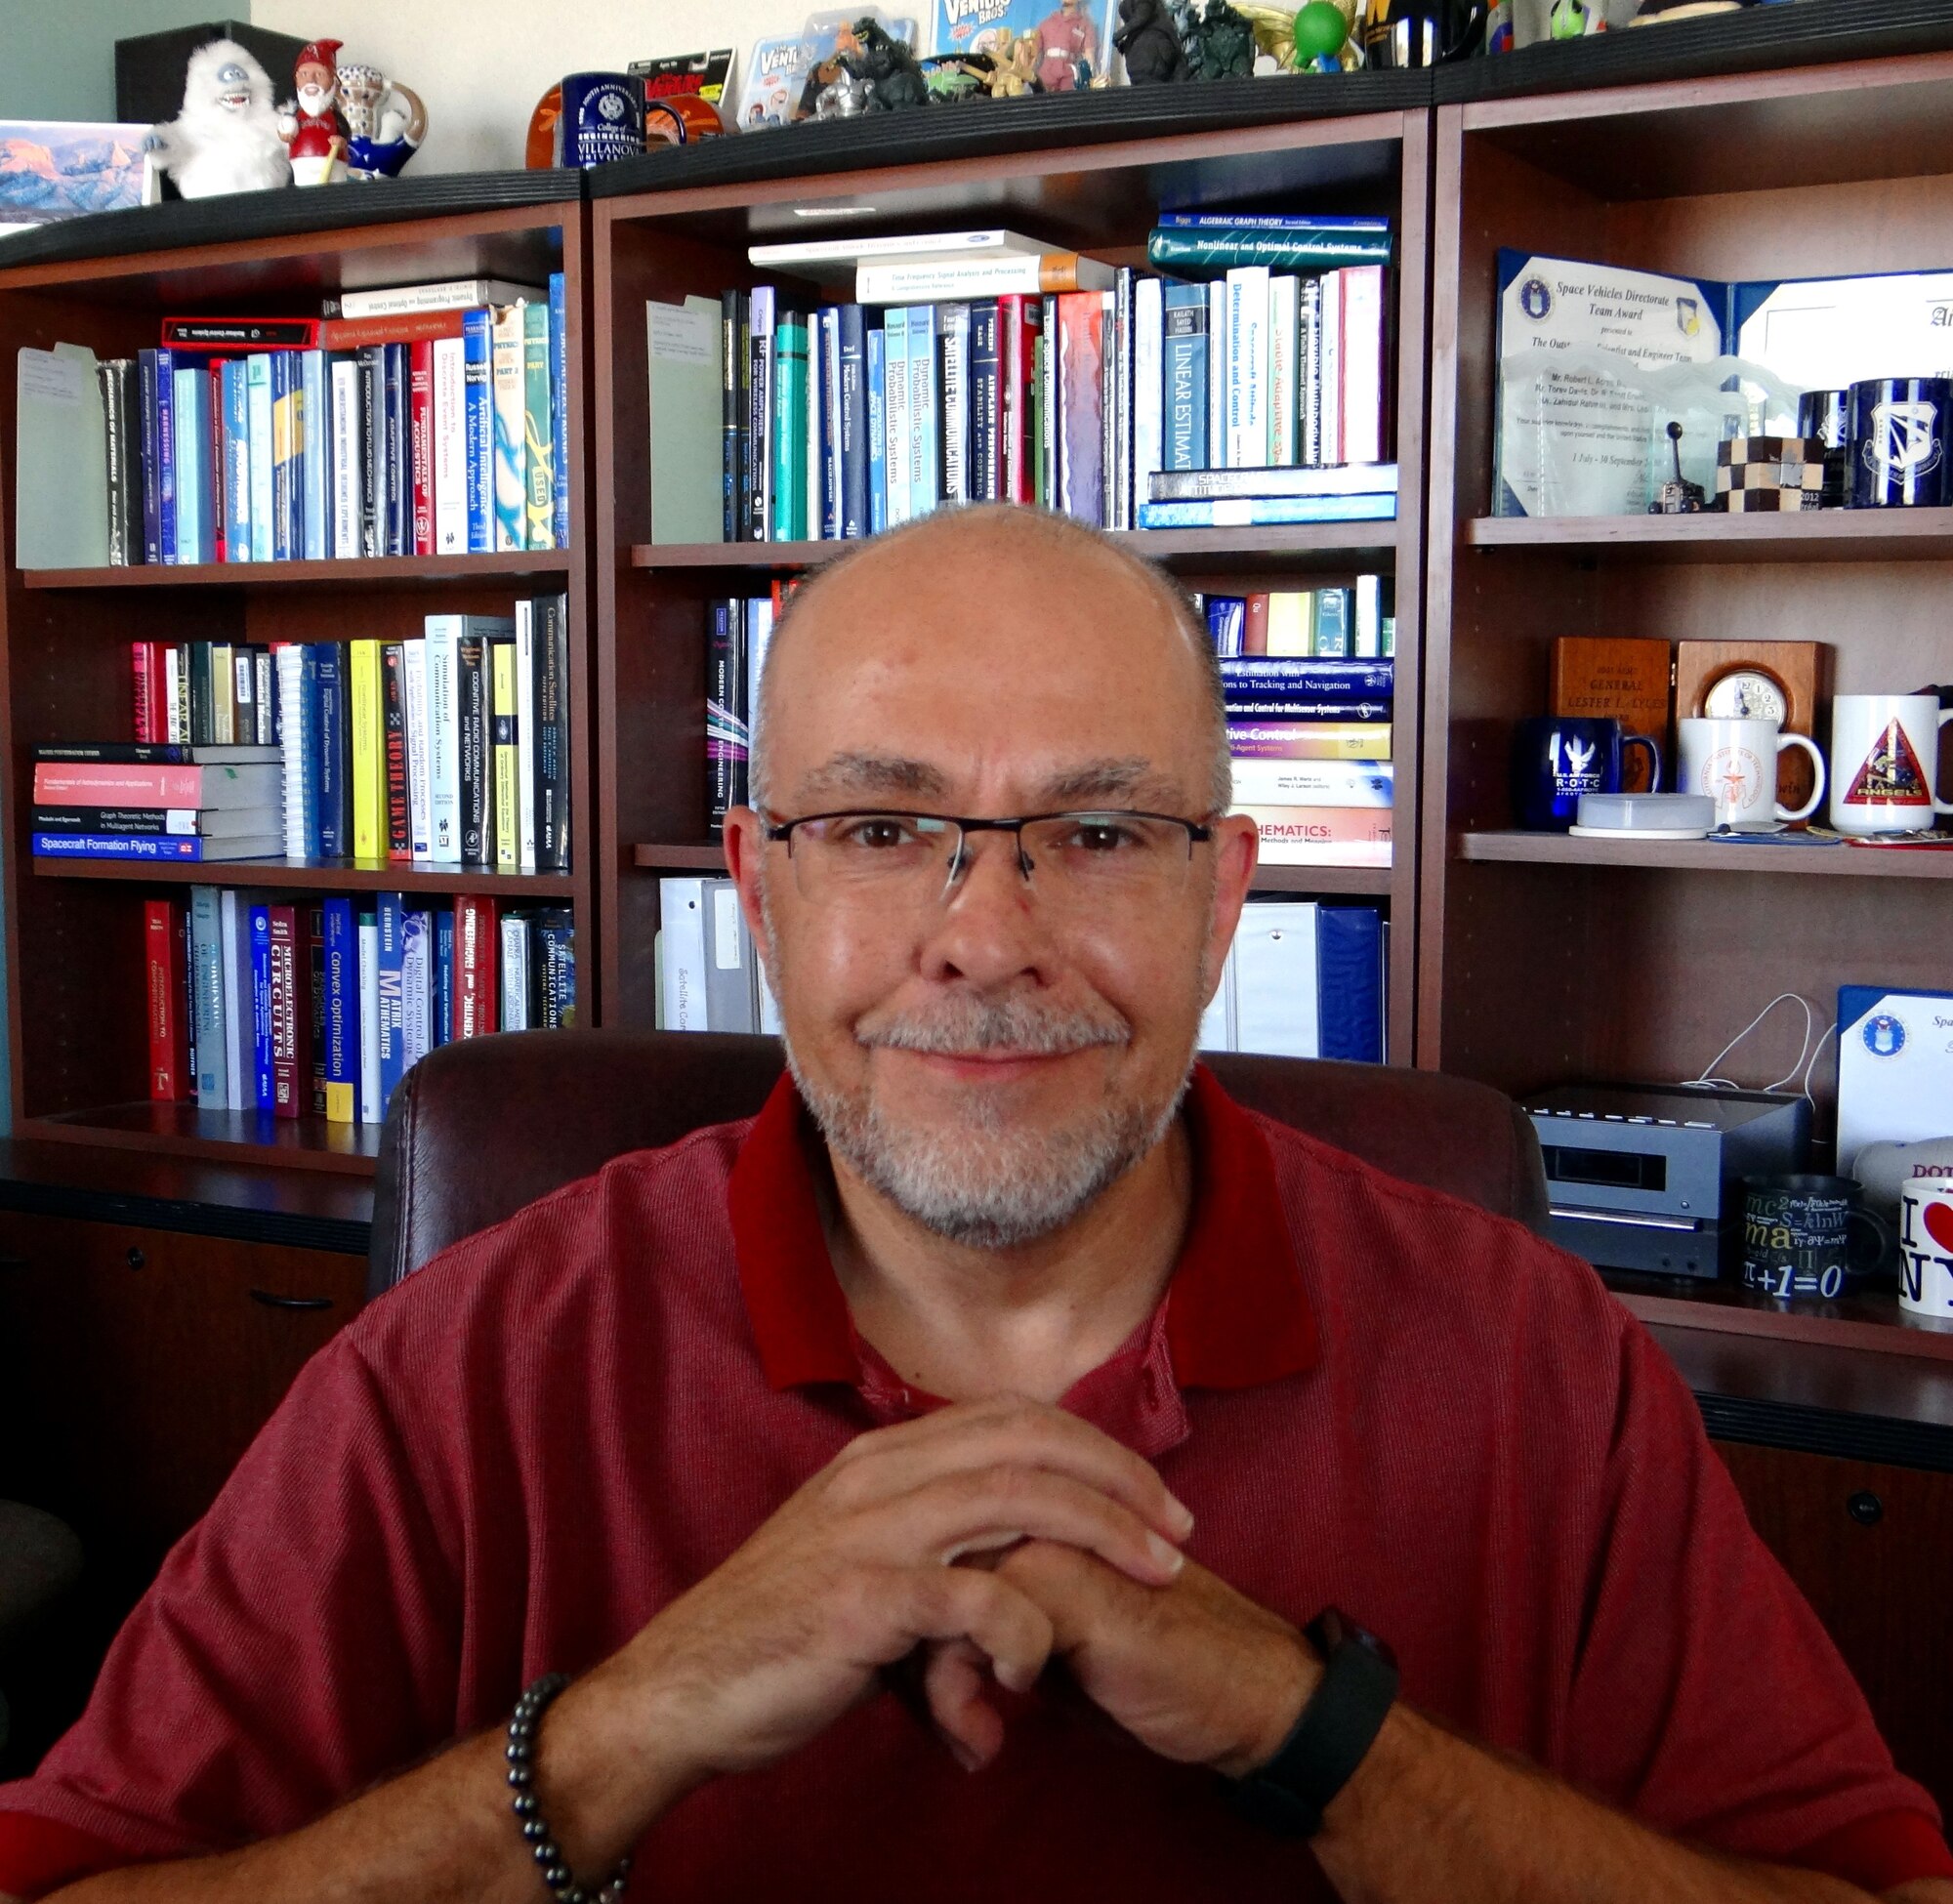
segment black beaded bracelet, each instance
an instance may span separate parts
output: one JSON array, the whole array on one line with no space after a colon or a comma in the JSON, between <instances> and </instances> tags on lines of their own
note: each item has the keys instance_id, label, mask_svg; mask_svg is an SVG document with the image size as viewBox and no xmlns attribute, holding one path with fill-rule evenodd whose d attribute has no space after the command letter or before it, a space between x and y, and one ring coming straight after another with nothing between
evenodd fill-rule
<instances>
[{"instance_id":1,"label":"black beaded bracelet","mask_svg":"<svg viewBox=\"0 0 1953 1904\"><path fill-rule=\"evenodd\" d=\"M507 1784L513 1789L512 1808L538 1867L543 1883L556 1904L617 1904L625 1889L631 1864L629 1855L622 1856L600 1889L593 1892L575 1882L533 1791L536 1731L545 1709L569 1683L568 1676L554 1673L543 1676L523 1691L516 1704L508 1728L505 1755L508 1761Z\"/></svg>"}]
</instances>

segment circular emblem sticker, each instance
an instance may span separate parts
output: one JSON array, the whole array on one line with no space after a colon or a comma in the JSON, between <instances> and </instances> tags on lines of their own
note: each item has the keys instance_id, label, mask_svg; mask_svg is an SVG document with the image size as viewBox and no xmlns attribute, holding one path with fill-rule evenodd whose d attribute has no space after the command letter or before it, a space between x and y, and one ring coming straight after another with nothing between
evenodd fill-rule
<instances>
[{"instance_id":1,"label":"circular emblem sticker","mask_svg":"<svg viewBox=\"0 0 1953 1904\"><path fill-rule=\"evenodd\" d=\"M1877 1014L1865 1022L1861 1034L1865 1047L1872 1055L1880 1057L1892 1057L1899 1055L1906 1043L1906 1031L1901 1021L1890 1014Z\"/></svg>"},{"instance_id":2,"label":"circular emblem sticker","mask_svg":"<svg viewBox=\"0 0 1953 1904\"><path fill-rule=\"evenodd\" d=\"M606 92L601 95L597 102L597 109L603 117L613 122L621 117L625 109L622 100L613 93Z\"/></svg>"},{"instance_id":3,"label":"circular emblem sticker","mask_svg":"<svg viewBox=\"0 0 1953 1904\"><path fill-rule=\"evenodd\" d=\"M1543 321L1553 309L1553 297L1550 288L1542 278L1533 275L1521 284L1519 294L1519 306L1524 314L1535 321Z\"/></svg>"}]
</instances>

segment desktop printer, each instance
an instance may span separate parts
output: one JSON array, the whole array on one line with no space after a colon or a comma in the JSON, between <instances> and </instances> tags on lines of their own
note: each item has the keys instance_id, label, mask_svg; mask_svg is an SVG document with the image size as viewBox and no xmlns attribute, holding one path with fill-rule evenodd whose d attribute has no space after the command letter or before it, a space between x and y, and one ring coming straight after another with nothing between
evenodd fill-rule
<instances>
[{"instance_id":1,"label":"desktop printer","mask_svg":"<svg viewBox=\"0 0 1953 1904\"><path fill-rule=\"evenodd\" d=\"M1800 1095L1721 1089L1704 1085L1594 1084L1558 1086L1521 1098L1539 1137L1548 1180L1551 1240L1601 1268L1712 1279L1740 1261L1743 1232L1743 1178L1797 1172L1804 1167L1809 1133L1809 1103Z\"/></svg>"}]
</instances>

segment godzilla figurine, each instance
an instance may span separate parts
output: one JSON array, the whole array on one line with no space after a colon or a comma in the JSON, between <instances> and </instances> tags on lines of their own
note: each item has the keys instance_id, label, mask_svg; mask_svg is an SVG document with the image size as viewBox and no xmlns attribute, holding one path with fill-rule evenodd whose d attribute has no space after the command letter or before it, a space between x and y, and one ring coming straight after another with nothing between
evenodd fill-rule
<instances>
[{"instance_id":1,"label":"godzilla figurine","mask_svg":"<svg viewBox=\"0 0 1953 1904\"><path fill-rule=\"evenodd\" d=\"M1113 36L1114 45L1124 58L1129 84L1173 83L1190 77L1188 62L1165 0L1120 0L1120 24Z\"/></svg>"}]
</instances>

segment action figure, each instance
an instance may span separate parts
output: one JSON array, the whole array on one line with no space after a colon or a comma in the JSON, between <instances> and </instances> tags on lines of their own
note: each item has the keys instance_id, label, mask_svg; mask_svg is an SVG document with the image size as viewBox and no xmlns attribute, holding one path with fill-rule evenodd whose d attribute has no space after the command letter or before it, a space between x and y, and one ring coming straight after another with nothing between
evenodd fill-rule
<instances>
[{"instance_id":1,"label":"action figure","mask_svg":"<svg viewBox=\"0 0 1953 1904\"><path fill-rule=\"evenodd\" d=\"M1224 79L1252 76L1257 51L1251 22L1226 0L1206 0L1204 11L1195 24L1185 51L1193 78Z\"/></svg>"},{"instance_id":2,"label":"action figure","mask_svg":"<svg viewBox=\"0 0 1953 1904\"><path fill-rule=\"evenodd\" d=\"M372 65L349 63L336 67L338 90L348 133L346 151L348 171L353 179L395 178L416 151L426 133L426 112L420 98L406 87L392 83Z\"/></svg>"},{"instance_id":3,"label":"action figure","mask_svg":"<svg viewBox=\"0 0 1953 1904\"><path fill-rule=\"evenodd\" d=\"M1089 82L1089 72L1099 60L1096 30L1079 0L1060 0L1060 8L1043 21L1036 30L1039 49L1038 85L1044 92L1067 92L1077 90Z\"/></svg>"},{"instance_id":4,"label":"action figure","mask_svg":"<svg viewBox=\"0 0 1953 1904\"><path fill-rule=\"evenodd\" d=\"M1128 81L1133 84L1163 83L1183 80L1188 76L1188 62L1163 0L1120 0L1120 26L1113 36L1115 48L1124 56Z\"/></svg>"},{"instance_id":5,"label":"action figure","mask_svg":"<svg viewBox=\"0 0 1953 1904\"><path fill-rule=\"evenodd\" d=\"M865 16L853 22L852 35L860 51L846 62L870 88L866 108L870 112L907 109L930 104L931 97L927 81L913 52L905 42L891 36L873 17Z\"/></svg>"},{"instance_id":6,"label":"action figure","mask_svg":"<svg viewBox=\"0 0 1953 1904\"><path fill-rule=\"evenodd\" d=\"M295 65L296 99L280 112L276 127L289 151L293 181L300 186L327 185L342 177L346 141L344 125L336 108L337 91L335 63L342 42L324 38L304 47Z\"/></svg>"},{"instance_id":7,"label":"action figure","mask_svg":"<svg viewBox=\"0 0 1953 1904\"><path fill-rule=\"evenodd\" d=\"M834 49L828 57L810 65L794 116L796 120L818 116L853 116L865 102L865 96L858 100L852 110L843 112L839 103L833 103L826 114L819 111L820 98L845 78L852 82L860 78L859 59L863 49L852 27L844 23L837 28ZM842 94L853 96L852 83ZM837 103L843 95L833 95Z\"/></svg>"},{"instance_id":8,"label":"action figure","mask_svg":"<svg viewBox=\"0 0 1953 1904\"><path fill-rule=\"evenodd\" d=\"M187 63L183 108L177 119L154 126L144 144L186 199L288 185L292 173L278 130L270 77L256 60L235 42L224 38L197 49Z\"/></svg>"}]
</instances>

